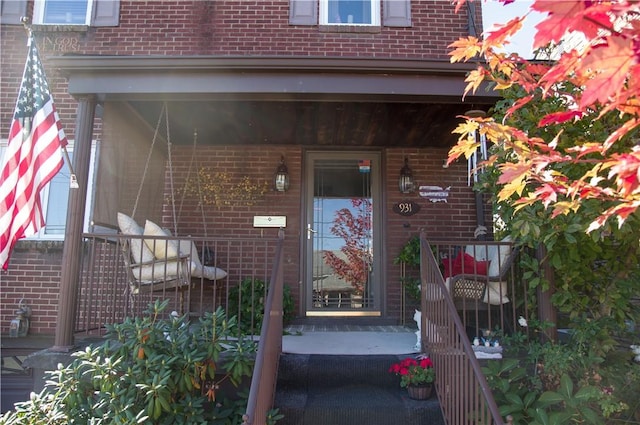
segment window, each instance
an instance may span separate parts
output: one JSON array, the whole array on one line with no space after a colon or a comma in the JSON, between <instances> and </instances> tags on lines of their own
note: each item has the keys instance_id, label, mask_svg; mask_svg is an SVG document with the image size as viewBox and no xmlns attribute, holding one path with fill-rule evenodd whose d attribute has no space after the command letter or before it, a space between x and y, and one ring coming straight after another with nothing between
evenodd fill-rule
<instances>
[{"instance_id":1,"label":"window","mask_svg":"<svg viewBox=\"0 0 640 425\"><path fill-rule=\"evenodd\" d=\"M370 27L411 27L411 0L289 0L289 24L294 25L300 25L313 26L317 25L346 26L350 25ZM381 4L382 6L382 17L380 16Z\"/></svg>"},{"instance_id":2,"label":"window","mask_svg":"<svg viewBox=\"0 0 640 425\"><path fill-rule=\"evenodd\" d=\"M43 24L82 25L89 25L93 3L91 0L41 0L35 2L34 16L34 21Z\"/></svg>"},{"instance_id":3,"label":"window","mask_svg":"<svg viewBox=\"0 0 640 425\"><path fill-rule=\"evenodd\" d=\"M64 239L70 187L70 181L71 175L66 158L63 167L43 189L41 192L41 201L46 225L35 235L28 238L30 240L60 240ZM86 212L92 203L94 166L95 160L95 145L93 143L91 153L91 160L89 172L89 179L87 191L87 198L85 208ZM0 144L0 158L3 157L7 146L7 140L3 140ZM67 148L71 160L73 153L73 147L70 143ZM88 218L89 214L85 214L85 218L84 230L87 231L88 227Z\"/></svg>"},{"instance_id":4,"label":"window","mask_svg":"<svg viewBox=\"0 0 640 425\"><path fill-rule=\"evenodd\" d=\"M333 25L347 24L348 25L367 25L380 26L380 4L379 0L320 0L320 24Z\"/></svg>"},{"instance_id":5,"label":"window","mask_svg":"<svg viewBox=\"0 0 640 425\"><path fill-rule=\"evenodd\" d=\"M43 25L66 25L99 26L117 26L119 19L119 0L36 0L34 6L33 23Z\"/></svg>"}]
</instances>

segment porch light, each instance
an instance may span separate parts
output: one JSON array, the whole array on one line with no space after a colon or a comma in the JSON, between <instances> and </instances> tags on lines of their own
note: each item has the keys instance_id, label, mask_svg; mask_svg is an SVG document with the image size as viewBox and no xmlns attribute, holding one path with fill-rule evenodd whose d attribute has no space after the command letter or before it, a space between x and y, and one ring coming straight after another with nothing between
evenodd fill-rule
<instances>
[{"instance_id":1,"label":"porch light","mask_svg":"<svg viewBox=\"0 0 640 425\"><path fill-rule=\"evenodd\" d=\"M280 164L277 169L274 180L274 186L276 191L283 192L287 191L289 187L289 179L288 170L285 164L284 160L284 156L281 156Z\"/></svg>"},{"instance_id":2,"label":"porch light","mask_svg":"<svg viewBox=\"0 0 640 425\"><path fill-rule=\"evenodd\" d=\"M405 194L410 193L414 191L414 184L413 180L412 171L408 164L408 159L406 156L404 160L404 165L400 171L399 184L399 188L400 192Z\"/></svg>"}]
</instances>

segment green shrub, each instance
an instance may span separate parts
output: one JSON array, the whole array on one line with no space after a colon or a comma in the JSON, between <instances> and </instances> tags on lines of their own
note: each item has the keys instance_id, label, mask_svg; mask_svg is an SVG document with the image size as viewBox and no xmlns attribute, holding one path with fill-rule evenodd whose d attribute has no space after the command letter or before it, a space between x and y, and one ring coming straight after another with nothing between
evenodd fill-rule
<instances>
[{"instance_id":1,"label":"green shrub","mask_svg":"<svg viewBox=\"0 0 640 425\"><path fill-rule=\"evenodd\" d=\"M613 320L584 320L575 322L571 338L566 343L542 342L539 335L544 334L549 324L530 321L528 328L523 332L504 337L505 358L501 360L489 360L483 370L503 417L511 416L514 424L541 425L638 423L637 411L640 404L636 396L640 388L640 366L631 361L631 352L622 351L610 344Z\"/></svg>"},{"instance_id":2,"label":"green shrub","mask_svg":"<svg viewBox=\"0 0 640 425\"><path fill-rule=\"evenodd\" d=\"M231 288L229 292L229 312L238 318L238 323L240 331L245 334L259 334L264 314L264 305L267 294L267 288L263 280L252 278L245 278L239 285ZM283 320L284 324L290 323L294 316L294 300L289 286L284 284L283 293Z\"/></svg>"},{"instance_id":3,"label":"green shrub","mask_svg":"<svg viewBox=\"0 0 640 425\"><path fill-rule=\"evenodd\" d=\"M30 400L16 405L16 409L0 419L1 424L53 425L64 424L193 424L208 423L231 424L242 423L236 415L232 417L221 402L225 398L221 388L228 382L237 387L244 378L251 375L255 356L254 342L228 338L237 334L236 318L227 318L222 309L206 314L196 323L189 323L183 318L159 318L168 303L155 302L144 317L126 320L122 323L109 326L104 343L73 354L74 359L68 367L60 366L52 372L44 390L38 394L33 394Z\"/></svg>"}]
</instances>

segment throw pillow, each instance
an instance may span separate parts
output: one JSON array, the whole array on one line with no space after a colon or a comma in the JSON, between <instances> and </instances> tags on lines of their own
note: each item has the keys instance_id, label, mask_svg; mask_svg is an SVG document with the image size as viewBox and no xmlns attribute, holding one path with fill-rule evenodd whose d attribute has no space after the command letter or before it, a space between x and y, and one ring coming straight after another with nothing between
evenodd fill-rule
<instances>
[{"instance_id":1,"label":"throw pillow","mask_svg":"<svg viewBox=\"0 0 640 425\"><path fill-rule=\"evenodd\" d=\"M454 260L446 259L443 260L444 268L444 275L445 279L449 277L461 274L476 275L481 275L486 276L488 268L488 261L478 261L472 256L464 252L460 251Z\"/></svg>"},{"instance_id":2,"label":"throw pillow","mask_svg":"<svg viewBox=\"0 0 640 425\"><path fill-rule=\"evenodd\" d=\"M136 238L132 238L130 244L131 255L134 262L136 263L149 262L154 260L154 256L150 249L142 241L142 239ZM137 224L134 219L127 215L118 211L117 216L118 225L122 234L125 235L134 235L139 236L143 235L143 228Z\"/></svg>"},{"instance_id":3,"label":"throw pillow","mask_svg":"<svg viewBox=\"0 0 640 425\"><path fill-rule=\"evenodd\" d=\"M158 260L169 258L175 258L179 256L179 243L175 240L151 239L145 239L144 242ZM147 236L170 237L171 235L169 234L156 224L146 219L143 235Z\"/></svg>"}]
</instances>

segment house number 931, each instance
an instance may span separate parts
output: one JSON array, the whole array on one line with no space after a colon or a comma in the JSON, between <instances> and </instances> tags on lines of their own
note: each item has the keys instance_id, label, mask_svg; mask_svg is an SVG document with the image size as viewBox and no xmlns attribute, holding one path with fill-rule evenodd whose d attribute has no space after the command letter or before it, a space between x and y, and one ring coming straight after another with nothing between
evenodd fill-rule
<instances>
[{"instance_id":1,"label":"house number 931","mask_svg":"<svg viewBox=\"0 0 640 425\"><path fill-rule=\"evenodd\" d=\"M404 216L410 216L416 214L420 209L420 205L414 202L398 202L393 207L393 211L398 214Z\"/></svg>"}]
</instances>

